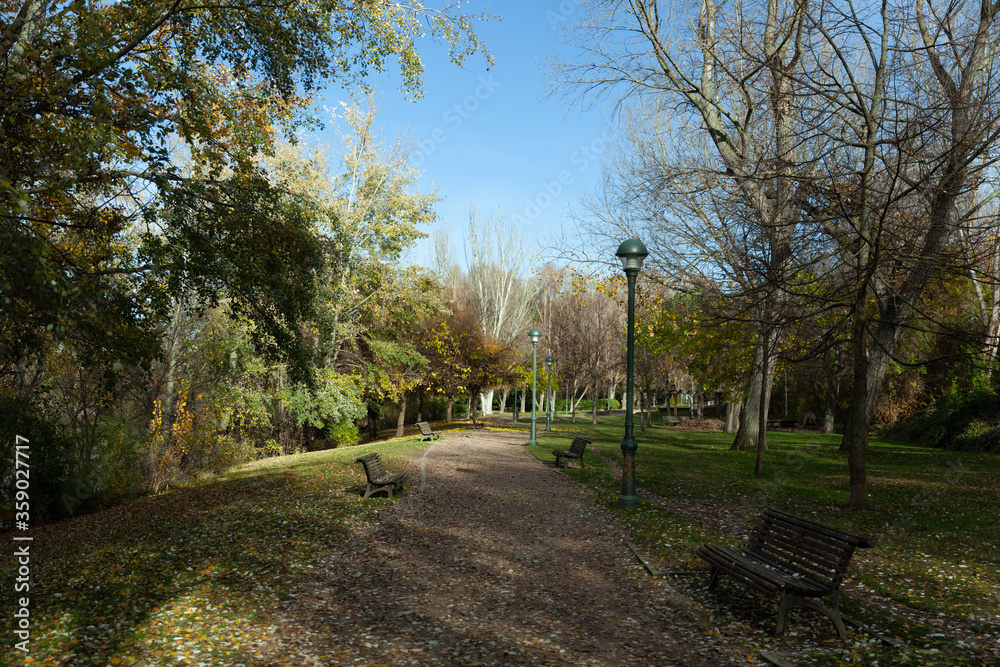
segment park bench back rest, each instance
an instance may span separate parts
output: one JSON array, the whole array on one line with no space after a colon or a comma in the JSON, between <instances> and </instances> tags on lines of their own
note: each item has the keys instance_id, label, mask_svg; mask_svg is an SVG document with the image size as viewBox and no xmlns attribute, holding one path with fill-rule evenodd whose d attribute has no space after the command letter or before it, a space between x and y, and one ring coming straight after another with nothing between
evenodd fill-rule
<instances>
[{"instance_id":1,"label":"park bench back rest","mask_svg":"<svg viewBox=\"0 0 1000 667\"><path fill-rule=\"evenodd\" d=\"M803 518L772 509L766 509L762 515L760 523L750 537L748 549L777 564L784 566L831 590L838 588L843 579L855 548L872 546L864 538L837 530Z\"/></svg>"},{"instance_id":2,"label":"park bench back rest","mask_svg":"<svg viewBox=\"0 0 1000 667\"><path fill-rule=\"evenodd\" d=\"M366 474L369 483L374 483L383 478L388 476L386 471L377 452L373 452L360 457L356 461L363 464Z\"/></svg>"},{"instance_id":3,"label":"park bench back rest","mask_svg":"<svg viewBox=\"0 0 1000 667\"><path fill-rule=\"evenodd\" d=\"M573 440L569 449L570 453L576 456L578 455L582 457L591 441L591 439L580 436L576 436Z\"/></svg>"}]
</instances>

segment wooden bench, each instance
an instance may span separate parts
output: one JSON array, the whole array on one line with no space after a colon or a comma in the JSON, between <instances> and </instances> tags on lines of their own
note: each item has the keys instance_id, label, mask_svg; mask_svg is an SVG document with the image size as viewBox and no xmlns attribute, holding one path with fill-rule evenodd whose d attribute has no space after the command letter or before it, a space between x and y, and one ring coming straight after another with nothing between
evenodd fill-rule
<instances>
[{"instance_id":1,"label":"wooden bench","mask_svg":"<svg viewBox=\"0 0 1000 667\"><path fill-rule=\"evenodd\" d=\"M425 421L417 422L417 424L420 431L420 441L434 440L441 437L441 432L431 430L429 423Z\"/></svg>"},{"instance_id":2,"label":"wooden bench","mask_svg":"<svg viewBox=\"0 0 1000 667\"><path fill-rule=\"evenodd\" d=\"M553 450L553 453L556 457L556 467L560 467L561 458L572 459L578 459L582 469L586 467L583 461L584 454L588 445L592 444L592 438L578 436L573 439L569 450Z\"/></svg>"},{"instance_id":3,"label":"wooden bench","mask_svg":"<svg viewBox=\"0 0 1000 667\"><path fill-rule=\"evenodd\" d=\"M392 497L394 488L402 488L405 480L405 473L390 475L386 472L377 451L356 458L355 462L363 464L367 480L367 484L363 498L367 498L376 493L385 492L388 498Z\"/></svg>"},{"instance_id":4,"label":"wooden bench","mask_svg":"<svg viewBox=\"0 0 1000 667\"><path fill-rule=\"evenodd\" d=\"M730 575L762 593L781 593L776 630L778 636L786 631L788 610L794 606L806 607L821 612L833 621L842 640L846 638L846 630L839 609L837 595L855 548L869 548L874 545L862 537L843 532L797 516L770 508L764 511L745 548L737 550L706 544L698 549L698 555L712 565L708 590L714 590L721 574ZM830 605L823 605L819 599L829 595Z\"/></svg>"}]
</instances>

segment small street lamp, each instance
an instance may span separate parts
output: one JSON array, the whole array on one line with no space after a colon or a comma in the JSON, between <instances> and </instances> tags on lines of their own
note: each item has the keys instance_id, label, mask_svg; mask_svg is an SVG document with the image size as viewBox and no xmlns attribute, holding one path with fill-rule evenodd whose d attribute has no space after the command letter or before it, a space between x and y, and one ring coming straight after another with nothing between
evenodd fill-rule
<instances>
[{"instance_id":1,"label":"small street lamp","mask_svg":"<svg viewBox=\"0 0 1000 667\"><path fill-rule=\"evenodd\" d=\"M518 423L518 397L517 392L518 384L515 380L514 389L513 405L512 416L512 423Z\"/></svg>"},{"instance_id":2,"label":"small street lamp","mask_svg":"<svg viewBox=\"0 0 1000 667\"><path fill-rule=\"evenodd\" d=\"M636 280L648 251L642 242L636 239L630 239L621 243L615 255L621 260L628 283L627 346L625 433L621 445L623 456L622 488L618 503L618 508L635 508L639 503L636 492L634 457L638 446L633 434L633 381L634 359L634 317Z\"/></svg>"},{"instance_id":3,"label":"small street lamp","mask_svg":"<svg viewBox=\"0 0 1000 667\"><path fill-rule=\"evenodd\" d=\"M530 436L528 444L530 446L537 445L536 430L537 419L536 412L536 378L537 356L537 345L543 333L537 328L533 328L527 333L532 343L533 349L532 382L531 404L532 408L530 422Z\"/></svg>"},{"instance_id":4,"label":"small street lamp","mask_svg":"<svg viewBox=\"0 0 1000 667\"><path fill-rule=\"evenodd\" d=\"M554 360L553 356L548 356L545 360L548 378L548 390L546 396L546 426L545 431L550 432L552 431L551 426L552 413L554 412L551 399L552 394L551 389L551 373Z\"/></svg>"}]
</instances>

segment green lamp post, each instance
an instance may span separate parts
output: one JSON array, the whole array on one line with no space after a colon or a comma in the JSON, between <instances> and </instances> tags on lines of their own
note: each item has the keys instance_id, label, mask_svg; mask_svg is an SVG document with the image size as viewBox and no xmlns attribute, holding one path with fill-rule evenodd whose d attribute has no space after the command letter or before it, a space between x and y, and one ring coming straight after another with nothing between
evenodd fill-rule
<instances>
[{"instance_id":1,"label":"green lamp post","mask_svg":"<svg viewBox=\"0 0 1000 667\"><path fill-rule=\"evenodd\" d=\"M546 426L545 431L550 432L552 431L551 424L553 409L551 398L551 373L554 360L553 356L548 356L545 360L548 378L548 388L546 396Z\"/></svg>"},{"instance_id":2,"label":"green lamp post","mask_svg":"<svg viewBox=\"0 0 1000 667\"><path fill-rule=\"evenodd\" d=\"M512 416L512 423L518 423L518 397L517 390L518 386L516 381L514 387L514 394Z\"/></svg>"},{"instance_id":3,"label":"green lamp post","mask_svg":"<svg viewBox=\"0 0 1000 667\"><path fill-rule=\"evenodd\" d=\"M536 408L536 378L537 356L537 345L543 333L537 328L533 328L527 333L532 343L533 349L532 382L531 404L532 408L530 422L530 438L528 444L530 446L537 445L536 430L537 421Z\"/></svg>"},{"instance_id":4,"label":"green lamp post","mask_svg":"<svg viewBox=\"0 0 1000 667\"><path fill-rule=\"evenodd\" d=\"M633 434L633 383L634 361L634 320L636 280L648 251L642 242L636 239L630 239L621 243L615 255L621 260L628 284L627 343L625 432L621 445L623 460L622 486L618 504L618 508L635 508L639 502L636 494L634 457L638 446Z\"/></svg>"}]
</instances>

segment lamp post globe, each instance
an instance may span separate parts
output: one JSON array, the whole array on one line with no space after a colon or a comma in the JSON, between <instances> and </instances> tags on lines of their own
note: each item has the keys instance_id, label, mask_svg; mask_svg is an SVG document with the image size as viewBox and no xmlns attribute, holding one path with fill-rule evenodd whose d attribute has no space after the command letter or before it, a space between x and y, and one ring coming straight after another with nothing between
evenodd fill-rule
<instances>
[{"instance_id":1,"label":"lamp post globe","mask_svg":"<svg viewBox=\"0 0 1000 667\"><path fill-rule=\"evenodd\" d=\"M546 426L545 431L550 432L552 431L551 425L552 415L554 412L551 399L552 395L551 388L551 373L554 360L553 356L549 356L544 360L547 368L548 384L548 388L546 396Z\"/></svg>"},{"instance_id":2,"label":"lamp post globe","mask_svg":"<svg viewBox=\"0 0 1000 667\"><path fill-rule=\"evenodd\" d=\"M537 328L533 328L527 333L532 343L533 349L532 376L532 385L531 402L532 408L530 422L530 436L528 445L533 446L538 444L536 434L537 425L536 404L535 398L536 394L536 378L537 356L537 345L543 333Z\"/></svg>"},{"instance_id":3,"label":"lamp post globe","mask_svg":"<svg viewBox=\"0 0 1000 667\"><path fill-rule=\"evenodd\" d=\"M618 508L635 508L639 503L636 493L635 468L635 453L638 447L634 436L633 409L634 399L633 388L634 366L634 320L636 280L648 251L644 244L639 239L628 239L620 244L616 254L621 261L628 283L627 348L625 426L625 434L621 444L623 455L622 487L618 502Z\"/></svg>"}]
</instances>

